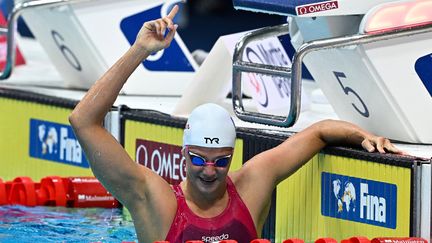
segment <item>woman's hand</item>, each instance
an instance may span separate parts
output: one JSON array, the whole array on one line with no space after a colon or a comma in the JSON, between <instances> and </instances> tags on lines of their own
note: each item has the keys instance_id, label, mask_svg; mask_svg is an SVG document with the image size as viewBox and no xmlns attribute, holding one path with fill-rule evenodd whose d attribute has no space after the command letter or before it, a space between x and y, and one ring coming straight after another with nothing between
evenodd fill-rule
<instances>
[{"instance_id":1,"label":"woman's hand","mask_svg":"<svg viewBox=\"0 0 432 243\"><path fill-rule=\"evenodd\" d=\"M389 139L382 137L372 135L364 139L361 144L363 148L369 152L373 152L377 150L380 153L386 153L388 152L398 154L405 154L405 153L397 148L391 143Z\"/></svg>"},{"instance_id":2,"label":"woman's hand","mask_svg":"<svg viewBox=\"0 0 432 243\"><path fill-rule=\"evenodd\" d=\"M379 136L377 136L361 128L354 124L348 122L336 120L324 120L319 122L311 127L314 128L318 131L319 136L324 143L324 145L341 145L348 144L356 146L361 146L369 152L390 153L405 155L408 155L397 148L391 143L389 139Z\"/></svg>"},{"instance_id":3,"label":"woman's hand","mask_svg":"<svg viewBox=\"0 0 432 243\"><path fill-rule=\"evenodd\" d=\"M173 39L177 29L177 25L172 22L179 9L179 8L176 4L167 16L151 21L145 22L142 27L137 36L134 46L141 50L149 55L157 52L160 50L168 47ZM170 31L165 35L167 30Z\"/></svg>"}]
</instances>

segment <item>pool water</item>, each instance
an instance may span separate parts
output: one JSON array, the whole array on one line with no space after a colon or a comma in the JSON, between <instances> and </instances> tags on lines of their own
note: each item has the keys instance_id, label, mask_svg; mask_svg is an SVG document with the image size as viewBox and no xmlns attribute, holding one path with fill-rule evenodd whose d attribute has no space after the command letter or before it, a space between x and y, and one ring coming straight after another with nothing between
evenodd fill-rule
<instances>
[{"instance_id":1,"label":"pool water","mask_svg":"<svg viewBox=\"0 0 432 243\"><path fill-rule=\"evenodd\" d=\"M137 242L136 234L132 222L123 218L121 209L104 209L100 208L84 209L57 207L35 207L13 206L0 206L0 243L32 242L30 243L46 242L114 242L118 243L122 241Z\"/></svg>"}]
</instances>

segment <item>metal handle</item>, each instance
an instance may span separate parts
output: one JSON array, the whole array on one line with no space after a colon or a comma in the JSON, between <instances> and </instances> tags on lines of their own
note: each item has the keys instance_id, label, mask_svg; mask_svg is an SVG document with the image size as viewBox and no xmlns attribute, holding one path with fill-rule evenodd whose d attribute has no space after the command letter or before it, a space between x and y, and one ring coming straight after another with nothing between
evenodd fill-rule
<instances>
[{"instance_id":1,"label":"metal handle","mask_svg":"<svg viewBox=\"0 0 432 243\"><path fill-rule=\"evenodd\" d=\"M267 27L247 33L237 44L234 51L233 60L233 84L232 88L233 96L233 106L235 114L241 119L246 121L271 125L287 127L292 126L295 122L297 120L300 109L301 80L296 82L291 82L291 104L288 116L287 117L271 115L254 112L245 111L242 99L242 87L241 76L242 72L250 72L268 75L279 76L286 78L291 78L291 67L286 67L246 62L242 61L243 53L246 47L250 42L259 40L274 36L284 35L289 33L289 28L288 24L285 24L272 27Z\"/></svg>"},{"instance_id":2,"label":"metal handle","mask_svg":"<svg viewBox=\"0 0 432 243\"><path fill-rule=\"evenodd\" d=\"M48 7L63 5L69 3L77 2L82 1L90 1L88 0L36 0L32 1L28 1L20 2L14 5L12 12L8 15L8 19L7 28L0 28L0 35L7 34L6 62L4 70L0 72L0 80L3 80L9 78L13 70L15 62L16 51L15 45L15 41L16 23L18 18L22 13L24 11L30 9L42 7Z\"/></svg>"},{"instance_id":3,"label":"metal handle","mask_svg":"<svg viewBox=\"0 0 432 243\"><path fill-rule=\"evenodd\" d=\"M291 68L285 68L271 65L267 65L252 63L246 63L241 60L245 47L249 42L267 37L282 35L288 33L288 26L284 25L269 28L265 28L254 31L247 34L237 43L234 53L233 60L233 85L232 89L233 95L233 106L235 114L242 120L252 122L284 127L289 127L295 124L300 112L301 98L302 65L304 57L309 53L315 51L370 43L385 40L432 32L432 22L425 25L375 34L358 34L350 36L315 40L302 44L293 57ZM245 111L242 100L241 83L241 73L244 71L281 76L291 78L291 100L290 109L287 117Z\"/></svg>"}]
</instances>

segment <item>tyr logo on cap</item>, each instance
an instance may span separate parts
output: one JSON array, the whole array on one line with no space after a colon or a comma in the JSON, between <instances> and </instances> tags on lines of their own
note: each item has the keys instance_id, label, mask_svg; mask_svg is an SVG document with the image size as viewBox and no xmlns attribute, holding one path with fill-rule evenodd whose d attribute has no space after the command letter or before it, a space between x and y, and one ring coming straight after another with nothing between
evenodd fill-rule
<instances>
[{"instance_id":1,"label":"tyr logo on cap","mask_svg":"<svg viewBox=\"0 0 432 243\"><path fill-rule=\"evenodd\" d=\"M210 144L208 143L212 144L214 143L219 144L219 138L216 138L204 137L205 141L206 144Z\"/></svg>"}]
</instances>

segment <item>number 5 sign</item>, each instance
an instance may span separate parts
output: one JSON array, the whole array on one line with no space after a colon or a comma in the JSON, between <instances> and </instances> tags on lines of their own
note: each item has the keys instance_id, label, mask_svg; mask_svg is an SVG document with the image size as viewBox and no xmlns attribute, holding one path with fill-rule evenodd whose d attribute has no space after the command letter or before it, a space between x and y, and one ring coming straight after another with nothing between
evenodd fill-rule
<instances>
[{"instance_id":1,"label":"number 5 sign","mask_svg":"<svg viewBox=\"0 0 432 243\"><path fill-rule=\"evenodd\" d=\"M353 103L351 103L355 110L360 114L366 118L370 116L369 111L365 103L358 93L355 90L348 86L344 84L343 79L347 78L345 74L341 72L333 72L341 87L344 93L348 96L352 95L353 99ZM356 101L361 105L356 105L354 100L358 100Z\"/></svg>"}]
</instances>

